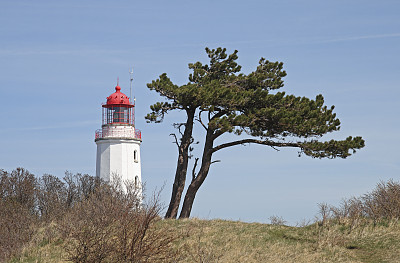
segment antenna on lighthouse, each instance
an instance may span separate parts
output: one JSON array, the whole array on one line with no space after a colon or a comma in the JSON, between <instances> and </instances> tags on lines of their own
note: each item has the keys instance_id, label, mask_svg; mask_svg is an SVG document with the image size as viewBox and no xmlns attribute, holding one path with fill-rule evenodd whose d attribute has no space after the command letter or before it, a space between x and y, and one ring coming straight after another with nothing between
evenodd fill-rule
<instances>
[{"instance_id":1,"label":"antenna on lighthouse","mask_svg":"<svg viewBox=\"0 0 400 263\"><path fill-rule=\"evenodd\" d=\"M129 71L130 75L130 101L132 104L132 88L133 74L133 66L132 69ZM135 98L134 101L135 103Z\"/></svg>"}]
</instances>

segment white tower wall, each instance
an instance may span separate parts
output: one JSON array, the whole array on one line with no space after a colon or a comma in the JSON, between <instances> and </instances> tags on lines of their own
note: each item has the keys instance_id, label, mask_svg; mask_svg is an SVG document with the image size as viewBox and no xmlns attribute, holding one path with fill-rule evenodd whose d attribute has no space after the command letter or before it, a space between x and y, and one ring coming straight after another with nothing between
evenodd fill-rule
<instances>
[{"instance_id":1,"label":"white tower wall","mask_svg":"<svg viewBox=\"0 0 400 263\"><path fill-rule=\"evenodd\" d=\"M141 140L135 137L131 130L134 127L126 127L126 132L120 132L125 128L122 126L117 127L118 133L109 133L109 127L103 127L102 137L95 140L97 147L96 170L96 175L105 181L110 182L114 174L119 176L124 181L128 180L136 183L140 187L142 182L141 175L141 169L140 148ZM122 135L125 137L118 137Z\"/></svg>"}]
</instances>

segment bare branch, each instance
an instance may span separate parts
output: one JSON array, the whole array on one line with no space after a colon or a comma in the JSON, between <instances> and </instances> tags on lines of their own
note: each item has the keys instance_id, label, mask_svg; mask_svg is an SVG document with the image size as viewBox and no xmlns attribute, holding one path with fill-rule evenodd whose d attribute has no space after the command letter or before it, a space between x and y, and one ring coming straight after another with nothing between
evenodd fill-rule
<instances>
[{"instance_id":1,"label":"bare branch","mask_svg":"<svg viewBox=\"0 0 400 263\"><path fill-rule=\"evenodd\" d=\"M177 138L176 134L172 133L171 132L170 136L173 136L175 140L175 142L172 142L176 144L179 149L180 145Z\"/></svg>"},{"instance_id":2,"label":"bare branch","mask_svg":"<svg viewBox=\"0 0 400 263\"><path fill-rule=\"evenodd\" d=\"M211 164L219 162L221 162L221 160L214 160L216 161L212 161Z\"/></svg>"},{"instance_id":3,"label":"bare branch","mask_svg":"<svg viewBox=\"0 0 400 263\"><path fill-rule=\"evenodd\" d=\"M277 151L281 151L279 149L274 146L269 145L271 146L270 147Z\"/></svg>"},{"instance_id":4,"label":"bare branch","mask_svg":"<svg viewBox=\"0 0 400 263\"><path fill-rule=\"evenodd\" d=\"M182 125L179 125L178 129L178 133L179 132L182 137L183 135L183 134L181 130Z\"/></svg>"},{"instance_id":5,"label":"bare branch","mask_svg":"<svg viewBox=\"0 0 400 263\"><path fill-rule=\"evenodd\" d=\"M182 126L186 126L185 123L174 123L173 126L176 130L177 129L181 136L183 136L183 132L182 134L181 128Z\"/></svg>"},{"instance_id":6,"label":"bare branch","mask_svg":"<svg viewBox=\"0 0 400 263\"><path fill-rule=\"evenodd\" d=\"M199 113L198 119L197 117L196 119L203 127L206 131L208 130L207 126L203 123L201 116L201 114L205 111L200 110Z\"/></svg>"},{"instance_id":7,"label":"bare branch","mask_svg":"<svg viewBox=\"0 0 400 263\"><path fill-rule=\"evenodd\" d=\"M192 172L192 182L195 180L196 176L195 170L198 162L199 158L195 158L195 161L194 166Z\"/></svg>"}]
</instances>

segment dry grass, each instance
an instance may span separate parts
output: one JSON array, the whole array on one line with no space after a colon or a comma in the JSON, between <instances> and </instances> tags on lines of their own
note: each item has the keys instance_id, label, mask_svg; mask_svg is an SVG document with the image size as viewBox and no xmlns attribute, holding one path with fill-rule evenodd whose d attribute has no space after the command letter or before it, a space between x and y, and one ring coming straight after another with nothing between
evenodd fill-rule
<instances>
[{"instance_id":1,"label":"dry grass","mask_svg":"<svg viewBox=\"0 0 400 263\"><path fill-rule=\"evenodd\" d=\"M284 226L270 225L254 223L250 224L241 222L234 222L219 220L206 221L198 220L188 220L184 222L178 222L184 230L189 232L188 238L181 240L181 245L187 258L181 262L284 262L326 262L327 257L332 257L329 255L325 255L324 251L315 248L315 241L306 235L309 231L304 231L298 228ZM215 255L215 261L198 261L190 255L197 255L197 259L202 253L207 253ZM339 262L340 257L335 257L333 262ZM190 258L194 261L185 261Z\"/></svg>"},{"instance_id":2,"label":"dry grass","mask_svg":"<svg viewBox=\"0 0 400 263\"><path fill-rule=\"evenodd\" d=\"M364 227L349 233L346 229L339 225L323 226L316 224L302 228L283 226L215 220L208 221L192 219L184 221L165 221L166 224L172 224L188 235L181 239L178 245L182 248L184 258L182 262L302 262L400 262L400 226L394 223L389 226L378 226L374 227L370 224ZM201 256L214 260L201 261Z\"/></svg>"},{"instance_id":3,"label":"dry grass","mask_svg":"<svg viewBox=\"0 0 400 263\"><path fill-rule=\"evenodd\" d=\"M51 176L45 176L38 180L26 170L19 168L9 174L0 168L0 215L0 257L0 261L5 262L7 257L13 259L7 262L67 262L67 260L78 262L157 262L163 263L170 262L218 263L229 262L371 262L400 262L400 183L392 181L379 183L373 191L357 198L346 199L337 207L320 204L319 220L311 225L304 224L301 228L285 226L283 218L275 216L270 217L271 224L249 223L219 220L202 220L196 219L174 220L162 220L160 216L160 207L155 196L149 206L139 205L135 193L116 186L103 184L86 175L67 175L63 181ZM87 248L82 252L81 247Z\"/></svg>"},{"instance_id":4,"label":"dry grass","mask_svg":"<svg viewBox=\"0 0 400 263\"><path fill-rule=\"evenodd\" d=\"M28 244L24 247L22 252L20 256L16 257L9 262L43 263L48 263L57 262L62 263L66 262L67 254L63 248L62 243L61 234L57 230L55 223L51 223L46 226L39 228L36 233Z\"/></svg>"},{"instance_id":5,"label":"dry grass","mask_svg":"<svg viewBox=\"0 0 400 263\"><path fill-rule=\"evenodd\" d=\"M174 228L180 237L174 244L180 255L176 262L212 263L239 262L344 262L400 262L400 224L394 221L388 224L375 225L368 223L361 227L349 231L348 227L331 222L321 225L317 223L306 227L294 227L232 221L188 219L186 220L164 220L159 222L160 227ZM42 228L29 245L25 248L21 257L15 259L11 262L64 262L65 253L62 249L61 242L54 234L52 239L47 238L49 230Z\"/></svg>"}]
</instances>

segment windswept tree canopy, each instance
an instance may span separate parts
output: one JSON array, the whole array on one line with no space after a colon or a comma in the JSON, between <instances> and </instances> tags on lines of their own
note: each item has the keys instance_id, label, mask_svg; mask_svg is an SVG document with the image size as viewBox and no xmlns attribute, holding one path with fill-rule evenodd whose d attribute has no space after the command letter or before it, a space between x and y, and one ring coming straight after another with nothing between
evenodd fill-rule
<instances>
[{"instance_id":1,"label":"windswept tree canopy","mask_svg":"<svg viewBox=\"0 0 400 263\"><path fill-rule=\"evenodd\" d=\"M354 137L350 136L343 140L322 141L321 137L326 134L340 129L340 122L334 111L334 106L325 106L323 95L318 95L313 99L291 95L279 90L284 86L282 78L286 76L282 62L271 62L261 57L256 69L248 74L241 73L241 66L236 63L238 50L229 55L224 48L211 49L205 48L209 59L209 65L198 62L188 65L192 72L189 76L189 83L179 86L172 83L165 73L148 85L149 89L154 90L167 100L151 105L151 111L145 118L150 122L161 122L168 111L176 109L190 111L194 117L189 122L192 126L196 119L206 131L205 143L200 167L196 176L194 172L192 182L188 189L188 195L192 187L194 192L193 197L204 180L208 173L212 154L217 151L231 146L249 143L261 144L276 148L283 147L294 147L299 149L299 155L303 154L316 158L345 158L364 147L364 140L360 137ZM213 141L225 133L233 133L241 136L236 140L215 145ZM189 117L182 125L188 127ZM187 217L190 212L192 200L189 211L182 217ZM186 196L182 211L185 210Z\"/></svg>"},{"instance_id":2,"label":"windswept tree canopy","mask_svg":"<svg viewBox=\"0 0 400 263\"><path fill-rule=\"evenodd\" d=\"M238 50L228 56L223 48L211 49L205 48L211 63L204 65L199 62L189 64L189 68L194 71L189 76L189 83L179 86L172 83L165 73L148 85L149 89L154 90L167 99L167 102L158 102L151 106L151 112L145 117L148 121L161 122L166 114L171 110L193 108L198 109L197 120L207 129L212 129L217 137L225 132L250 135L250 139L240 140L214 147L213 151L237 144L246 143L254 143L263 144L275 147L297 147L306 155L319 158L333 158L338 157L345 158L364 146L364 140L360 137L354 137L350 136L341 141L333 140L325 142L318 141L323 135L340 129L340 121L334 112L334 106L324 106L324 97L320 94L313 99L291 95L276 91L284 86L282 78L286 76L282 62L271 62L261 57L256 70L246 75L240 72L241 66L236 63ZM208 115L204 121L204 114Z\"/></svg>"}]
</instances>

